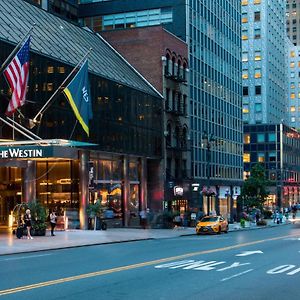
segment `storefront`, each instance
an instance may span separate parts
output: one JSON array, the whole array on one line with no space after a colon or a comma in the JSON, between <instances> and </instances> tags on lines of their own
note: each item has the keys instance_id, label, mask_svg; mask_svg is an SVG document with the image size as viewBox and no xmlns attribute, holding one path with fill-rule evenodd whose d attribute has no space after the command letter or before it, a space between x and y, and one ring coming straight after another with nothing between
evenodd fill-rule
<instances>
[{"instance_id":1,"label":"storefront","mask_svg":"<svg viewBox=\"0 0 300 300\"><path fill-rule=\"evenodd\" d=\"M88 149L94 144L78 142L55 140L56 146L52 145L51 141L41 141L37 144L25 145L21 143L8 146L0 146L0 177L1 182L0 191L0 225L8 227L8 219L15 205L23 202L38 201L48 210L55 209L59 218L59 226L65 228L79 228L86 229L88 225L88 217L86 211L87 205L99 199L104 211L104 216L111 227L116 226L139 226L139 212L142 207L146 207L145 197L147 193L146 182L146 164L143 158L120 155L106 154Z\"/></svg>"}]
</instances>

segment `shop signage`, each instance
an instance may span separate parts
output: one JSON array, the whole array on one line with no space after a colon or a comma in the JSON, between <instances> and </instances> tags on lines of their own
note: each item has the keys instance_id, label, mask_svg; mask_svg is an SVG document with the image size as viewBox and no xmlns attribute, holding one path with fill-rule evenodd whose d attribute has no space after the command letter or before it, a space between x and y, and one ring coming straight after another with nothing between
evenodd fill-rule
<instances>
[{"instance_id":1,"label":"shop signage","mask_svg":"<svg viewBox=\"0 0 300 300\"><path fill-rule=\"evenodd\" d=\"M4 150L0 150L0 159L23 158L42 158L43 156L43 149L31 149L13 148L8 148Z\"/></svg>"},{"instance_id":2,"label":"shop signage","mask_svg":"<svg viewBox=\"0 0 300 300\"><path fill-rule=\"evenodd\" d=\"M53 157L78 159L78 149L74 147L50 146L25 146L7 147L0 147L0 160L13 159L22 159L27 160L25 159L32 160L30 159L48 158Z\"/></svg>"},{"instance_id":3,"label":"shop signage","mask_svg":"<svg viewBox=\"0 0 300 300\"><path fill-rule=\"evenodd\" d=\"M183 194L183 188L179 186L174 186L174 196L182 196Z\"/></svg>"}]
</instances>

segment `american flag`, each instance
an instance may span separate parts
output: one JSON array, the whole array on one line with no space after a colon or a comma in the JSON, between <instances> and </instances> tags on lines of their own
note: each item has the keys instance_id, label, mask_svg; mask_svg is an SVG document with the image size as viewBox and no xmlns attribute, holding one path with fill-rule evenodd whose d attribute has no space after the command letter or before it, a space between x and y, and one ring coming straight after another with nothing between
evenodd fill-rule
<instances>
[{"instance_id":1,"label":"american flag","mask_svg":"<svg viewBox=\"0 0 300 300\"><path fill-rule=\"evenodd\" d=\"M30 36L17 53L5 70L4 74L7 80L12 91L12 97L10 102L6 111L6 115L10 115L14 113L17 108L21 106L25 103L26 92L28 79L29 75L29 52Z\"/></svg>"}]
</instances>

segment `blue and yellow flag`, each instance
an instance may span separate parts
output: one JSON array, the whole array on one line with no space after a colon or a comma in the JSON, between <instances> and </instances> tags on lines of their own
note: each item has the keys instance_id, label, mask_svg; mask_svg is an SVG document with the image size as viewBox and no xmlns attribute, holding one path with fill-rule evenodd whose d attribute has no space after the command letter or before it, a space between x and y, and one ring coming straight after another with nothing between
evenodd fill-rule
<instances>
[{"instance_id":1,"label":"blue and yellow flag","mask_svg":"<svg viewBox=\"0 0 300 300\"><path fill-rule=\"evenodd\" d=\"M88 64L87 59L81 67L77 74L63 91L67 98L74 112L76 117L82 126L84 130L89 137L89 120L92 119L92 111L90 89L88 77Z\"/></svg>"}]
</instances>

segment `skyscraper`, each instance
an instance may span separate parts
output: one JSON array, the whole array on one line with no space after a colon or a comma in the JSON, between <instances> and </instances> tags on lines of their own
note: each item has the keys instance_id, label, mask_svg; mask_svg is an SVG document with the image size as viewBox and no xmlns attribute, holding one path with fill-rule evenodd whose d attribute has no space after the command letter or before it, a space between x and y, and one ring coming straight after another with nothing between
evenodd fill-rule
<instances>
[{"instance_id":1,"label":"skyscraper","mask_svg":"<svg viewBox=\"0 0 300 300\"><path fill-rule=\"evenodd\" d=\"M211 210L217 210L224 214L229 213L229 199L235 198L239 192L239 187L242 183L243 164L242 159L243 146L242 139L242 96L241 73L241 59L240 55L241 43L240 31L241 27L240 2L233 0L213 1L193 0L171 0L161 1L157 0L133 1L126 0L96 1L85 0L83 4L79 6L79 17L83 19L83 24L97 31L146 26L162 24L166 29L187 42L189 50L189 64L190 110L191 126L190 137L192 145L192 164L191 168L195 186L198 184L199 189L195 189L194 198L199 204L199 209L206 213Z\"/></svg>"},{"instance_id":2,"label":"skyscraper","mask_svg":"<svg viewBox=\"0 0 300 300\"><path fill-rule=\"evenodd\" d=\"M286 85L287 79L286 74L286 49L285 45L286 41L285 24L285 2L280 0L268 1L264 1L256 0L252 1L244 0L242 3L242 58L243 68L242 72L243 84L243 119L246 124L255 124L278 123L287 119L286 110Z\"/></svg>"},{"instance_id":3,"label":"skyscraper","mask_svg":"<svg viewBox=\"0 0 300 300\"><path fill-rule=\"evenodd\" d=\"M287 29L286 27L287 34L290 39L294 45L299 45L300 39L300 20L298 16L300 15L300 1L298 0L286 0L286 21Z\"/></svg>"}]
</instances>

